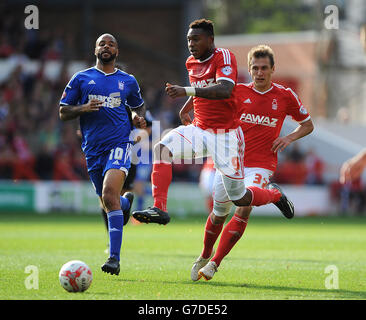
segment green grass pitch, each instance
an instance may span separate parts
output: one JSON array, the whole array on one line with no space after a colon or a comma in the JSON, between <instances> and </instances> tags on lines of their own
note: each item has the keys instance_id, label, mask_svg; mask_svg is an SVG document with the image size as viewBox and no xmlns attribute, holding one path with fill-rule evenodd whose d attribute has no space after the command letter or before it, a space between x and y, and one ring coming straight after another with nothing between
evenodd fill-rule
<instances>
[{"instance_id":1,"label":"green grass pitch","mask_svg":"<svg viewBox=\"0 0 366 320\"><path fill-rule=\"evenodd\" d=\"M366 299L366 218L356 218L309 217L292 219L255 217L254 211L244 235L228 256L223 261L214 278L210 281L191 282L190 271L193 262L201 251L205 216L183 220L173 217L169 225L129 225L125 226L121 260L121 272L119 276L113 276L101 272L100 267L107 257L104 252L108 240L101 217L97 215L66 215L54 214L46 215L0 214L0 299L20 300L45 299L57 300L108 299L139 300L210 300L231 299L235 300L252 299L258 300L293 299L298 300L355 299ZM75 259L85 261L93 270L93 281L91 287L84 293L68 293L59 284L58 274L61 266L66 262ZM28 265L36 266L38 270L38 289L26 289L25 282L30 273L25 273ZM336 284L336 276L338 280L338 288L326 289L326 283ZM335 266L331 271L327 272L327 266Z\"/></svg>"}]
</instances>

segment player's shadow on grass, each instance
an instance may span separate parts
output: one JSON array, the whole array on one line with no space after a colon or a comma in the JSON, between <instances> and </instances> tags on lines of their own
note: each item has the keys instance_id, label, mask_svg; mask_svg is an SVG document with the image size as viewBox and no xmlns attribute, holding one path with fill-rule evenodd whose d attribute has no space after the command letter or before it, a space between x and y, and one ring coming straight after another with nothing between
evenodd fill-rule
<instances>
[{"instance_id":1,"label":"player's shadow on grass","mask_svg":"<svg viewBox=\"0 0 366 320\"><path fill-rule=\"evenodd\" d=\"M333 260L329 261L325 260L320 260L300 259L286 259L274 258L269 259L274 262L293 263L306 263L329 264L334 264L338 262ZM268 263L268 259L260 258L245 258L245 261L260 262L264 262ZM233 260L233 261L237 260L242 262L244 258L236 257L227 257L226 260L228 261Z\"/></svg>"},{"instance_id":2,"label":"player's shadow on grass","mask_svg":"<svg viewBox=\"0 0 366 320\"><path fill-rule=\"evenodd\" d=\"M331 294L329 293L336 294L341 299L366 299L366 291L353 291L341 289L335 289L331 290L327 289L305 288L301 287L279 286L267 286L254 284L238 283L207 281L202 280L195 282L188 280L179 281L157 280L147 280L125 279L116 279L117 281L128 282L156 282L160 284L172 284L176 285L179 283L186 285L216 286L217 287L230 287L250 289L268 290L283 291L291 291L304 293L305 292L312 293L310 292L318 293Z\"/></svg>"},{"instance_id":3,"label":"player's shadow on grass","mask_svg":"<svg viewBox=\"0 0 366 320\"><path fill-rule=\"evenodd\" d=\"M338 263L338 261L330 260L321 260L299 259L289 259L271 258L271 261L275 262L292 263L307 263L328 264L333 264ZM197 257L197 256L190 254L172 254L168 253L164 255L170 258L170 259L175 258L187 258L189 262L193 261L198 258ZM260 258L245 258L246 261L251 262L268 262L268 259ZM227 257L226 260L228 261L232 260L233 261L243 261L243 258L239 257ZM151 254L151 256L155 256L155 252L154 254ZM160 255L163 256L163 254Z\"/></svg>"},{"instance_id":4,"label":"player's shadow on grass","mask_svg":"<svg viewBox=\"0 0 366 320\"><path fill-rule=\"evenodd\" d=\"M319 289L298 287L272 286L267 286L252 284L237 284L225 282L205 281L200 281L194 284L197 285L208 285L220 287L239 287L249 289L269 290L284 291L292 291L304 293L305 292L309 292L329 294L330 293L339 295L339 298L346 299L366 299L366 292L345 290L341 289L335 289L331 290L327 289ZM185 283L193 283L188 281Z\"/></svg>"}]
</instances>

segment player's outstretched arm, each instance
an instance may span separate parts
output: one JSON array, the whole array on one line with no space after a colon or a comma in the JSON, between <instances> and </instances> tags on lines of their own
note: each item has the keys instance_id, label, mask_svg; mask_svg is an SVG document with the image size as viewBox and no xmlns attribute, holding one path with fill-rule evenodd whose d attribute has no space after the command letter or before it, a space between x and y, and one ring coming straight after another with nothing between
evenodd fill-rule
<instances>
[{"instance_id":1,"label":"player's outstretched arm","mask_svg":"<svg viewBox=\"0 0 366 320\"><path fill-rule=\"evenodd\" d=\"M99 111L100 107L102 107L103 103L103 102L97 99L91 99L87 104L74 106L66 105L61 105L59 111L59 116L62 121L66 121L74 119L85 113Z\"/></svg>"},{"instance_id":2,"label":"player's outstretched arm","mask_svg":"<svg viewBox=\"0 0 366 320\"><path fill-rule=\"evenodd\" d=\"M280 137L274 140L271 150L275 153L279 151L281 152L282 151L289 145L293 142L309 134L313 131L314 127L313 123L311 119L309 119L309 120L302 123L296 128L293 132L286 136Z\"/></svg>"},{"instance_id":3,"label":"player's outstretched arm","mask_svg":"<svg viewBox=\"0 0 366 320\"><path fill-rule=\"evenodd\" d=\"M366 149L364 149L357 154L353 157L345 162L342 166L340 170L340 181L343 185L343 183L351 182L360 177L363 171L366 167Z\"/></svg>"},{"instance_id":4,"label":"player's outstretched arm","mask_svg":"<svg viewBox=\"0 0 366 320\"><path fill-rule=\"evenodd\" d=\"M187 96L194 96L208 99L217 100L226 99L230 98L232 91L234 87L234 83L224 80L219 80L216 84L206 87L202 88L188 87L182 87L177 85L173 85L169 83L166 84L165 92L172 98Z\"/></svg>"}]
</instances>

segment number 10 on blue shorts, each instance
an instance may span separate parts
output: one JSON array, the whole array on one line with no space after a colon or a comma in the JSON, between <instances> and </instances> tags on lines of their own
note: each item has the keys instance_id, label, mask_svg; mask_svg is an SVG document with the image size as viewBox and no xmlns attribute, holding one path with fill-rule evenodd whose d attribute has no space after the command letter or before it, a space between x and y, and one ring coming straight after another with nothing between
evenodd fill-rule
<instances>
[{"instance_id":1,"label":"number 10 on blue shorts","mask_svg":"<svg viewBox=\"0 0 366 320\"><path fill-rule=\"evenodd\" d=\"M121 170L125 172L127 176L131 163L130 157L132 144L128 143L125 143L115 147L109 151L104 152L103 154L99 156L91 157L87 158L87 166L90 179L97 193L100 197L102 195L103 181L106 172L110 169L116 169Z\"/></svg>"},{"instance_id":2,"label":"number 10 on blue shorts","mask_svg":"<svg viewBox=\"0 0 366 320\"><path fill-rule=\"evenodd\" d=\"M132 144L128 143L126 145L117 147L111 149L105 166L104 173L108 170L111 169L118 169L127 172L130 167L131 163L130 157L131 153L131 145Z\"/></svg>"}]
</instances>

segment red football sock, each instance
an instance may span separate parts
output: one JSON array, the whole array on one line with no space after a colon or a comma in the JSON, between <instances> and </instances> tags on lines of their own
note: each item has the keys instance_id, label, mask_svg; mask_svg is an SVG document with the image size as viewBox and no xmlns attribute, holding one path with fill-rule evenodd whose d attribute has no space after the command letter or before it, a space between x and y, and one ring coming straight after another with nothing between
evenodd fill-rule
<instances>
[{"instance_id":1,"label":"red football sock","mask_svg":"<svg viewBox=\"0 0 366 320\"><path fill-rule=\"evenodd\" d=\"M241 237L243 234L247 225L248 218L244 219L235 214L234 215L225 227L222 233L217 250L214 256L211 260L215 262L217 266L219 266L223 258L230 252L233 247Z\"/></svg>"},{"instance_id":2,"label":"red football sock","mask_svg":"<svg viewBox=\"0 0 366 320\"><path fill-rule=\"evenodd\" d=\"M276 189L270 189L270 190L257 187L253 186L246 188L252 192L252 199L251 206L261 206L266 204L278 202L279 201L281 197L281 193Z\"/></svg>"},{"instance_id":3,"label":"red football sock","mask_svg":"<svg viewBox=\"0 0 366 320\"><path fill-rule=\"evenodd\" d=\"M152 195L154 199L154 206L166 212L167 212L167 201L168 191L172 178L172 164L167 162L158 162L153 164L153 168L151 176L152 190Z\"/></svg>"},{"instance_id":4,"label":"red football sock","mask_svg":"<svg viewBox=\"0 0 366 320\"><path fill-rule=\"evenodd\" d=\"M223 222L222 224L218 224L216 225L212 223L210 215L209 215L205 225L204 246L201 256L205 259L209 258L212 252L213 247L217 239L220 234L223 227Z\"/></svg>"}]
</instances>

